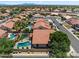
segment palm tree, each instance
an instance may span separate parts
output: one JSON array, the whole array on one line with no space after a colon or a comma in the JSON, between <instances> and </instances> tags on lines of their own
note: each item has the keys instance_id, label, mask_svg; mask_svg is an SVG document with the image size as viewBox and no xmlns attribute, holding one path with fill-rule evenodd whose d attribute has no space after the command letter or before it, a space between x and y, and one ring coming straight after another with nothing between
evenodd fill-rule
<instances>
[{"instance_id":1,"label":"palm tree","mask_svg":"<svg viewBox=\"0 0 79 59\"><path fill-rule=\"evenodd\" d=\"M8 40L4 37L0 39L0 46L6 43L5 42L6 40Z\"/></svg>"},{"instance_id":2,"label":"palm tree","mask_svg":"<svg viewBox=\"0 0 79 59\"><path fill-rule=\"evenodd\" d=\"M23 19L21 21L17 21L15 22L15 26L13 28L17 31L22 31L26 29L26 28L30 23L29 24L29 19L27 18Z\"/></svg>"},{"instance_id":3,"label":"palm tree","mask_svg":"<svg viewBox=\"0 0 79 59\"><path fill-rule=\"evenodd\" d=\"M14 28L16 31L20 30L21 26L20 28L21 22L20 21L16 21L15 24Z\"/></svg>"}]
</instances>

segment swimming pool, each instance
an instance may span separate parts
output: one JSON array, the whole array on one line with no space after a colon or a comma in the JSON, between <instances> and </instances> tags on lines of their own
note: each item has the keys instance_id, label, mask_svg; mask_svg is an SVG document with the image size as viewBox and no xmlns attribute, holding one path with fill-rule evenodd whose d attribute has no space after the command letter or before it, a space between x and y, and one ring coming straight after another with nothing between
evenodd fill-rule
<instances>
[{"instance_id":1,"label":"swimming pool","mask_svg":"<svg viewBox=\"0 0 79 59\"><path fill-rule=\"evenodd\" d=\"M32 25L28 25L27 29L28 27L30 31L32 29Z\"/></svg>"},{"instance_id":2,"label":"swimming pool","mask_svg":"<svg viewBox=\"0 0 79 59\"><path fill-rule=\"evenodd\" d=\"M27 41L27 42L18 43L17 47L27 47L31 45L31 42Z\"/></svg>"},{"instance_id":3,"label":"swimming pool","mask_svg":"<svg viewBox=\"0 0 79 59\"><path fill-rule=\"evenodd\" d=\"M16 36L14 33L10 33L9 36L10 40L14 40Z\"/></svg>"},{"instance_id":4,"label":"swimming pool","mask_svg":"<svg viewBox=\"0 0 79 59\"><path fill-rule=\"evenodd\" d=\"M30 26L28 26L29 30L31 30L33 28Z\"/></svg>"}]
</instances>

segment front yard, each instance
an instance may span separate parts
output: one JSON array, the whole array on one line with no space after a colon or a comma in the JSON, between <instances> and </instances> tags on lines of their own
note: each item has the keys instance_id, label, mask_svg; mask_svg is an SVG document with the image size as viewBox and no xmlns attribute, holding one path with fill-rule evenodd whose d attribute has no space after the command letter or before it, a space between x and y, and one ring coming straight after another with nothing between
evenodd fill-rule
<instances>
[{"instance_id":1,"label":"front yard","mask_svg":"<svg viewBox=\"0 0 79 59\"><path fill-rule=\"evenodd\" d=\"M77 33L73 33L79 38L79 32L75 32Z\"/></svg>"},{"instance_id":2,"label":"front yard","mask_svg":"<svg viewBox=\"0 0 79 59\"><path fill-rule=\"evenodd\" d=\"M68 24L64 24L64 25L67 29L68 31L72 33L75 37L79 39L79 32L73 28L72 27L72 26Z\"/></svg>"},{"instance_id":3,"label":"front yard","mask_svg":"<svg viewBox=\"0 0 79 59\"><path fill-rule=\"evenodd\" d=\"M72 28L70 27L72 26L67 23L62 24L69 29Z\"/></svg>"},{"instance_id":4,"label":"front yard","mask_svg":"<svg viewBox=\"0 0 79 59\"><path fill-rule=\"evenodd\" d=\"M71 32L73 35L74 36L78 39L79 39L79 32L77 31L73 28L72 29L72 25L71 25L64 21L64 22L59 19L55 19L60 23L61 21L64 27L65 26L69 32Z\"/></svg>"}]
</instances>

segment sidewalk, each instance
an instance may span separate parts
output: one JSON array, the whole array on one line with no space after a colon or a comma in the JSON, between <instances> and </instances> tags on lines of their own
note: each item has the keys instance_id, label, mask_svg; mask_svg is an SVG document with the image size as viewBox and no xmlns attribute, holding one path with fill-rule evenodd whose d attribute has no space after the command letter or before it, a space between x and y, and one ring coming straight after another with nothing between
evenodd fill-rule
<instances>
[{"instance_id":1,"label":"sidewalk","mask_svg":"<svg viewBox=\"0 0 79 59\"><path fill-rule=\"evenodd\" d=\"M74 36L73 32L63 25L62 25L65 29L69 31L78 41L79 39L75 34ZM60 22L63 23L61 21L56 19L60 24Z\"/></svg>"},{"instance_id":2,"label":"sidewalk","mask_svg":"<svg viewBox=\"0 0 79 59\"><path fill-rule=\"evenodd\" d=\"M71 45L70 46L70 51L66 54L69 56L79 56L79 54L75 51Z\"/></svg>"},{"instance_id":3,"label":"sidewalk","mask_svg":"<svg viewBox=\"0 0 79 59\"><path fill-rule=\"evenodd\" d=\"M78 53L74 50L72 46L70 46L70 50L71 50L68 55L70 54L71 55L77 57L79 56L79 53ZM75 35L63 25L63 27L67 30L78 40L79 40L79 38Z\"/></svg>"},{"instance_id":4,"label":"sidewalk","mask_svg":"<svg viewBox=\"0 0 79 59\"><path fill-rule=\"evenodd\" d=\"M79 57L79 53L78 53L74 50L72 46L70 46L70 51L66 54L69 56L70 55L74 57ZM71 33L78 41L79 39L76 35L74 35L73 32L70 31L73 29L69 29L63 25L62 25L65 29ZM58 19L57 21L59 22Z\"/></svg>"}]
</instances>

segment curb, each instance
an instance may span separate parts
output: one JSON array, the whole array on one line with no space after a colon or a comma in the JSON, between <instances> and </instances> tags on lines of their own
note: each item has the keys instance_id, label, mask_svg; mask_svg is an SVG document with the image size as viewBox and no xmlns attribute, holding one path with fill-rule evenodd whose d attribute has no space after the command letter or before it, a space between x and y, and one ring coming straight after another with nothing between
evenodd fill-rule
<instances>
[{"instance_id":1,"label":"curb","mask_svg":"<svg viewBox=\"0 0 79 59\"><path fill-rule=\"evenodd\" d=\"M70 49L71 49L69 53L71 55L75 57L75 56L78 57L79 55L79 53L76 52L70 44ZM78 40L79 40L79 38L67 29L68 28L63 25L63 27L67 30Z\"/></svg>"},{"instance_id":2,"label":"curb","mask_svg":"<svg viewBox=\"0 0 79 59\"><path fill-rule=\"evenodd\" d=\"M68 54L69 55L75 56L79 56L79 54L75 51L71 45L70 46L70 50Z\"/></svg>"},{"instance_id":3,"label":"curb","mask_svg":"<svg viewBox=\"0 0 79 59\"><path fill-rule=\"evenodd\" d=\"M74 57L78 57L79 55L79 53L76 52L70 44L70 50L67 54L68 56L72 55ZM62 26L69 32L78 40L79 40L79 38L67 29L67 26L66 28L63 24ZM58 19L57 21L59 22Z\"/></svg>"}]
</instances>

